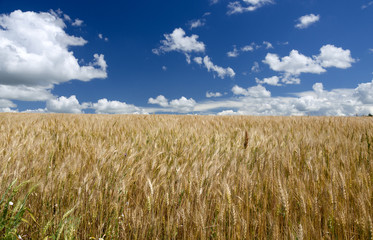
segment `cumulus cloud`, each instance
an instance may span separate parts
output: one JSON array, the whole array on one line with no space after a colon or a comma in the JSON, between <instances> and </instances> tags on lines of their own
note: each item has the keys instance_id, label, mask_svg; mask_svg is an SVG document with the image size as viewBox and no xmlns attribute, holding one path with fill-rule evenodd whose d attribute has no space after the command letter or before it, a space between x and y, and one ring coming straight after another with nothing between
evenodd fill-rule
<instances>
[{"instance_id":1,"label":"cumulus cloud","mask_svg":"<svg viewBox=\"0 0 373 240\"><path fill-rule=\"evenodd\" d=\"M26 101L45 101L49 99L53 98L53 96L49 90L42 87L31 87L23 85L18 85L14 86L10 85L1 85L0 83L0 98L15 100Z\"/></svg>"},{"instance_id":2,"label":"cumulus cloud","mask_svg":"<svg viewBox=\"0 0 373 240\"><path fill-rule=\"evenodd\" d=\"M82 109L86 108L86 106L81 105L74 94L68 98L64 96L54 99L49 99L46 104L46 108L48 112L61 113L82 113Z\"/></svg>"},{"instance_id":3,"label":"cumulus cloud","mask_svg":"<svg viewBox=\"0 0 373 240\"><path fill-rule=\"evenodd\" d=\"M208 56L206 56L203 59L200 57L193 58L195 62L201 65L203 64L208 71L211 72L209 71L215 72L218 76L219 77L223 79L228 76L229 77L233 78L235 75L235 73L233 69L229 67L225 68L215 65Z\"/></svg>"},{"instance_id":4,"label":"cumulus cloud","mask_svg":"<svg viewBox=\"0 0 373 240\"><path fill-rule=\"evenodd\" d=\"M80 66L73 54L68 48L71 46L83 46L88 42L82 38L68 35L64 30L66 26L62 19L51 13L46 13L24 12L17 10L8 15L4 14L0 15L0 84L11 85L40 86L44 86L50 88L55 84L66 82L73 79L85 81L88 81L94 78L107 78L106 63L103 55L94 54L94 61L86 66Z\"/></svg>"},{"instance_id":5,"label":"cumulus cloud","mask_svg":"<svg viewBox=\"0 0 373 240\"><path fill-rule=\"evenodd\" d=\"M233 94L238 95L248 96L254 98L264 98L271 97L271 93L264 87L260 85L255 86L245 89L236 85L232 88L232 90Z\"/></svg>"},{"instance_id":6,"label":"cumulus cloud","mask_svg":"<svg viewBox=\"0 0 373 240\"><path fill-rule=\"evenodd\" d=\"M232 93L242 95L234 101L228 100L209 102L202 104L197 104L195 111L203 110L206 111L214 109L220 109L225 105L225 109L219 112L218 115L335 115L339 116L366 115L373 112L373 100L368 93L372 90L373 82L360 84L356 89L333 89L329 91L325 90L322 83L315 83L311 91L297 93L294 97L281 97L255 96L250 96L246 89L237 86L232 89Z\"/></svg>"},{"instance_id":7,"label":"cumulus cloud","mask_svg":"<svg viewBox=\"0 0 373 240\"><path fill-rule=\"evenodd\" d=\"M90 108L94 109L96 113L101 114L144 114L148 113L145 110L135 106L135 105L124 103L126 102L114 101L110 101L105 98L104 99L100 99L97 103L93 103L91 107Z\"/></svg>"},{"instance_id":8,"label":"cumulus cloud","mask_svg":"<svg viewBox=\"0 0 373 240\"><path fill-rule=\"evenodd\" d=\"M264 78L261 80L257 78L256 77L256 82L259 84L266 84L274 86L280 86L282 85L278 82L280 82L280 78L278 76L274 76L269 78Z\"/></svg>"},{"instance_id":9,"label":"cumulus cloud","mask_svg":"<svg viewBox=\"0 0 373 240\"><path fill-rule=\"evenodd\" d=\"M326 68L330 67L334 67L342 69L345 69L351 67L351 64L355 62L355 59L352 58L350 50L344 50L341 48L336 47L333 45L324 45L320 50L320 55L316 57L317 61L319 62L321 66Z\"/></svg>"},{"instance_id":10,"label":"cumulus cloud","mask_svg":"<svg viewBox=\"0 0 373 240\"><path fill-rule=\"evenodd\" d=\"M203 58L201 57L196 57L193 59L196 63L201 65L203 62Z\"/></svg>"},{"instance_id":11,"label":"cumulus cloud","mask_svg":"<svg viewBox=\"0 0 373 240\"><path fill-rule=\"evenodd\" d=\"M0 109L5 109L17 107L17 105L13 103L13 102L6 99L0 99Z\"/></svg>"},{"instance_id":12,"label":"cumulus cloud","mask_svg":"<svg viewBox=\"0 0 373 240\"><path fill-rule=\"evenodd\" d=\"M158 97L154 99L155 98L149 98L148 101L149 104L157 104L163 107L168 107L169 105L167 98L166 99L163 95L159 95Z\"/></svg>"},{"instance_id":13,"label":"cumulus cloud","mask_svg":"<svg viewBox=\"0 0 373 240\"><path fill-rule=\"evenodd\" d=\"M161 40L161 46L157 49L153 49L153 53L158 54L165 52L176 51L184 53L200 52L204 52L205 50L205 45L203 42L199 42L198 40L199 36L197 35L186 36L186 35L185 31L181 28L177 28L170 34L164 34L165 40Z\"/></svg>"},{"instance_id":14,"label":"cumulus cloud","mask_svg":"<svg viewBox=\"0 0 373 240\"><path fill-rule=\"evenodd\" d=\"M170 105L171 107L179 112L188 112L192 111L194 107L196 104L195 100L191 98L189 99L188 99L183 96L179 99L175 99L170 102Z\"/></svg>"},{"instance_id":15,"label":"cumulus cloud","mask_svg":"<svg viewBox=\"0 0 373 240\"><path fill-rule=\"evenodd\" d=\"M355 95L362 103L367 104L373 104L373 80L372 82L364 83L359 84L357 88L355 90Z\"/></svg>"},{"instance_id":16,"label":"cumulus cloud","mask_svg":"<svg viewBox=\"0 0 373 240\"><path fill-rule=\"evenodd\" d=\"M255 47L254 49L255 44L256 43L249 45L247 45L245 46L240 49L244 52L246 52L250 51L250 52L254 51Z\"/></svg>"},{"instance_id":17,"label":"cumulus cloud","mask_svg":"<svg viewBox=\"0 0 373 240\"><path fill-rule=\"evenodd\" d=\"M292 50L289 55L284 57L280 59L278 55L270 53L267 54L263 63L267 63L273 71L280 72L283 74L281 80L284 84L299 84L301 80L297 77L303 73L307 73L320 74L326 72L326 68L334 67L344 69L351 67L351 64L355 62L355 59L352 58L350 50L344 50L333 45L324 45L320 50L320 54L315 56L311 57L306 56L300 53L296 50Z\"/></svg>"},{"instance_id":18,"label":"cumulus cloud","mask_svg":"<svg viewBox=\"0 0 373 240\"><path fill-rule=\"evenodd\" d=\"M159 109L159 111L166 112L175 112L186 113L192 111L193 111L193 109L196 104L195 100L191 98L189 99L188 99L183 96L179 99L175 99L170 101L162 95L160 95L156 98L149 98L148 103L151 104L155 104L159 105L165 109Z\"/></svg>"},{"instance_id":19,"label":"cumulus cloud","mask_svg":"<svg viewBox=\"0 0 373 240\"><path fill-rule=\"evenodd\" d=\"M273 4L275 2L272 0L244 0L240 1L230 2L228 5L228 10L227 14L229 15L242 13L247 12L249 12L257 10L257 9L269 4Z\"/></svg>"},{"instance_id":20,"label":"cumulus cloud","mask_svg":"<svg viewBox=\"0 0 373 240\"><path fill-rule=\"evenodd\" d=\"M212 92L206 92L206 97L209 98L215 97L219 97L223 96L223 94L219 92L214 92L216 93Z\"/></svg>"},{"instance_id":21,"label":"cumulus cloud","mask_svg":"<svg viewBox=\"0 0 373 240\"><path fill-rule=\"evenodd\" d=\"M298 22L295 26L296 28L303 29L307 28L311 25L319 21L320 19L320 15L310 14L308 15L306 15L301 17L296 21Z\"/></svg>"}]
</instances>

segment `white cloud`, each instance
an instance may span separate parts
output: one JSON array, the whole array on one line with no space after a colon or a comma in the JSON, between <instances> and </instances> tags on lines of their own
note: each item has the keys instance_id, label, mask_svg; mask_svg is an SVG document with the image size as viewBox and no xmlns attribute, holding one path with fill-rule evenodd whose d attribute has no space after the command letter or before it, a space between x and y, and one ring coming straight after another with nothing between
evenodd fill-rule
<instances>
[{"instance_id":1,"label":"white cloud","mask_svg":"<svg viewBox=\"0 0 373 240\"><path fill-rule=\"evenodd\" d=\"M245 89L236 85L232 88L232 92L236 95L242 95L251 97L256 98L264 98L271 97L271 93L264 87L260 85L254 86L247 89Z\"/></svg>"},{"instance_id":2,"label":"white cloud","mask_svg":"<svg viewBox=\"0 0 373 240\"><path fill-rule=\"evenodd\" d=\"M195 100L191 98L189 99L188 99L183 96L179 99L174 99L169 102L163 95L160 95L156 98L149 98L148 103L151 104L155 104L159 105L164 108L162 109L158 109L158 111L167 112L177 112L184 113L192 111L194 107L196 104Z\"/></svg>"},{"instance_id":3,"label":"white cloud","mask_svg":"<svg viewBox=\"0 0 373 240\"><path fill-rule=\"evenodd\" d=\"M302 29L308 28L311 25L319 21L320 19L320 15L311 14L303 16L298 19L298 23L294 26L297 28Z\"/></svg>"},{"instance_id":4,"label":"white cloud","mask_svg":"<svg viewBox=\"0 0 373 240\"><path fill-rule=\"evenodd\" d=\"M199 42L198 40L199 36L197 35L185 36L185 31L181 28L177 28L170 34L164 34L165 40L161 41L162 46L157 49L153 49L153 53L158 54L165 52L176 51L184 53L199 52L204 52L205 50L205 45L203 42Z\"/></svg>"},{"instance_id":5,"label":"white cloud","mask_svg":"<svg viewBox=\"0 0 373 240\"><path fill-rule=\"evenodd\" d=\"M220 1L218 0L210 0L210 4L212 5L218 3Z\"/></svg>"},{"instance_id":6,"label":"white cloud","mask_svg":"<svg viewBox=\"0 0 373 240\"><path fill-rule=\"evenodd\" d=\"M92 104L91 108L95 110L96 113L101 114L144 114L148 113L145 110L135 106L131 104L128 104L124 102L116 101L108 101L105 97L104 99L100 99L97 103Z\"/></svg>"},{"instance_id":7,"label":"white cloud","mask_svg":"<svg viewBox=\"0 0 373 240\"><path fill-rule=\"evenodd\" d=\"M46 104L46 108L48 112L61 113L82 113L82 109L86 108L86 106L80 104L75 95L73 95L68 98L62 96L56 99L49 99Z\"/></svg>"},{"instance_id":8,"label":"white cloud","mask_svg":"<svg viewBox=\"0 0 373 240\"><path fill-rule=\"evenodd\" d=\"M355 95L362 103L367 104L373 104L373 80L372 82L364 83L359 84L357 88L355 90ZM373 115L373 112L372 113Z\"/></svg>"},{"instance_id":9,"label":"white cloud","mask_svg":"<svg viewBox=\"0 0 373 240\"><path fill-rule=\"evenodd\" d=\"M196 63L201 65L203 62L203 58L201 57L196 57L193 59Z\"/></svg>"},{"instance_id":10,"label":"white cloud","mask_svg":"<svg viewBox=\"0 0 373 240\"><path fill-rule=\"evenodd\" d=\"M0 98L16 100L27 101L45 101L49 99L53 98L53 96L50 92L50 90L48 90L42 87L32 87L21 85L12 86L10 85L0 85Z\"/></svg>"},{"instance_id":11,"label":"white cloud","mask_svg":"<svg viewBox=\"0 0 373 240\"><path fill-rule=\"evenodd\" d=\"M179 112L188 112L192 111L194 107L196 104L195 100L191 98L189 99L188 99L183 96L179 99L175 99L170 102L169 105L173 108Z\"/></svg>"},{"instance_id":12,"label":"white cloud","mask_svg":"<svg viewBox=\"0 0 373 240\"><path fill-rule=\"evenodd\" d=\"M229 116L240 115L244 115L244 112L240 111L234 112L236 111L230 110L225 110L216 114L219 116Z\"/></svg>"},{"instance_id":13,"label":"white cloud","mask_svg":"<svg viewBox=\"0 0 373 240\"><path fill-rule=\"evenodd\" d=\"M237 86L232 89L233 92L243 96L235 100L226 100L202 103L195 106L195 111L210 111L214 109L226 108L217 114L220 115L334 115L341 116L366 115L373 112L373 100L368 93L372 91L373 81L372 82L361 84L355 89L335 89L328 91L324 89L322 83L314 83L312 91L296 93L296 97L271 97L265 96L254 97L249 95L247 90Z\"/></svg>"},{"instance_id":14,"label":"white cloud","mask_svg":"<svg viewBox=\"0 0 373 240\"><path fill-rule=\"evenodd\" d=\"M251 72L257 73L261 71L260 70L259 63L255 61L253 64L253 66L251 68Z\"/></svg>"},{"instance_id":15,"label":"white cloud","mask_svg":"<svg viewBox=\"0 0 373 240\"><path fill-rule=\"evenodd\" d=\"M219 92L213 93L215 92L206 92L206 97L209 98L215 97L219 97L223 96L223 94Z\"/></svg>"},{"instance_id":16,"label":"white cloud","mask_svg":"<svg viewBox=\"0 0 373 240\"><path fill-rule=\"evenodd\" d=\"M256 77L256 82L259 84L266 84L276 86L280 86L282 85L278 82L280 82L280 78L278 76L274 76L269 78L263 78L265 79L261 80L257 78Z\"/></svg>"},{"instance_id":17,"label":"white cloud","mask_svg":"<svg viewBox=\"0 0 373 240\"><path fill-rule=\"evenodd\" d=\"M166 66L162 66L162 70L165 71L167 71L167 67Z\"/></svg>"},{"instance_id":18,"label":"white cloud","mask_svg":"<svg viewBox=\"0 0 373 240\"><path fill-rule=\"evenodd\" d=\"M166 99L163 95L159 95L158 97L154 99L155 98L149 98L148 101L149 104L157 104L163 107L168 107L169 105L167 98Z\"/></svg>"},{"instance_id":19,"label":"white cloud","mask_svg":"<svg viewBox=\"0 0 373 240\"><path fill-rule=\"evenodd\" d=\"M72 21L69 15L65 14L63 14L64 21L65 20L69 22L71 22ZM62 15L62 12L59 8L59 14L57 15Z\"/></svg>"},{"instance_id":20,"label":"white cloud","mask_svg":"<svg viewBox=\"0 0 373 240\"><path fill-rule=\"evenodd\" d=\"M2 108L0 106L0 112L1 112L9 113L18 112L18 110L15 110L8 107Z\"/></svg>"},{"instance_id":21,"label":"white cloud","mask_svg":"<svg viewBox=\"0 0 373 240\"><path fill-rule=\"evenodd\" d=\"M206 20L204 19L196 19L198 20L193 20L189 22L189 25L190 29L198 28L204 26L206 24Z\"/></svg>"},{"instance_id":22,"label":"white cloud","mask_svg":"<svg viewBox=\"0 0 373 240\"><path fill-rule=\"evenodd\" d=\"M266 49L270 49L274 48L272 44L271 43L267 41L263 41L263 46L264 44Z\"/></svg>"},{"instance_id":23,"label":"white cloud","mask_svg":"<svg viewBox=\"0 0 373 240\"><path fill-rule=\"evenodd\" d=\"M218 78L219 77L223 79L228 76L229 77L233 78L235 75L235 73L233 69L229 67L225 68L215 65L213 63L209 57L207 56L206 55L203 59L203 63L206 68L209 72L212 71L218 74ZM202 63L202 58L198 57L194 58L194 60L195 62L201 65Z\"/></svg>"},{"instance_id":24,"label":"white cloud","mask_svg":"<svg viewBox=\"0 0 373 240\"><path fill-rule=\"evenodd\" d=\"M272 44L271 43L267 41L263 41L263 42L262 46L260 43L259 45L255 43L254 42L249 45L246 45L238 49L236 45L233 45L233 50L228 52L227 51L227 56L230 57L235 57L239 56L240 52L253 52L253 51L258 49L262 47L266 48L264 49L269 49L274 48Z\"/></svg>"},{"instance_id":25,"label":"white cloud","mask_svg":"<svg viewBox=\"0 0 373 240\"><path fill-rule=\"evenodd\" d=\"M268 4L272 4L275 2L272 0L244 0L240 1L230 2L228 5L228 11L227 13L228 15L254 11L263 6Z\"/></svg>"},{"instance_id":26,"label":"white cloud","mask_svg":"<svg viewBox=\"0 0 373 240\"><path fill-rule=\"evenodd\" d=\"M254 47L255 43L254 46L252 43L251 45L247 45L241 48L241 49L243 52L247 52L250 51L250 52L254 51Z\"/></svg>"},{"instance_id":27,"label":"white cloud","mask_svg":"<svg viewBox=\"0 0 373 240\"><path fill-rule=\"evenodd\" d=\"M69 81L73 79L85 81L88 81L94 78L107 78L106 63L103 55L94 54L94 61L86 66L80 66L72 51L67 50L71 46L81 46L85 45L87 41L82 38L68 35L64 30L66 26L62 19L51 13L46 13L24 12L17 10L8 15L4 14L0 16L0 63L0 84L9 85L43 86L47 88L51 88L55 84Z\"/></svg>"},{"instance_id":28,"label":"white cloud","mask_svg":"<svg viewBox=\"0 0 373 240\"><path fill-rule=\"evenodd\" d=\"M185 52L186 62L189 64L191 64L191 55L186 53Z\"/></svg>"},{"instance_id":29,"label":"white cloud","mask_svg":"<svg viewBox=\"0 0 373 240\"><path fill-rule=\"evenodd\" d=\"M334 67L344 69L351 67L351 64L355 62L355 59L352 58L350 50L344 50L341 48L336 47L332 45L325 45L320 49L320 53L321 52L319 56L317 56L317 60L321 63L321 66L326 68L330 67Z\"/></svg>"},{"instance_id":30,"label":"white cloud","mask_svg":"<svg viewBox=\"0 0 373 240\"><path fill-rule=\"evenodd\" d=\"M302 73L315 73L319 74L326 71L326 70L321 67L314 59L301 54L296 50L292 50L289 56L286 56L281 59L275 54L268 53L265 58L263 62L269 65L272 70L279 72L283 72L288 73L294 75L298 75Z\"/></svg>"},{"instance_id":31,"label":"white cloud","mask_svg":"<svg viewBox=\"0 0 373 240\"><path fill-rule=\"evenodd\" d=\"M336 47L332 45L326 45L321 47L319 56L308 57L300 53L296 50L292 50L289 55L284 57L280 59L277 54L268 53L262 63L268 64L271 69L277 72L281 72L283 74L281 78L283 83L288 84L299 84L301 80L297 77L303 73L307 73L320 74L326 72L325 68L334 67L344 69L351 67L351 64L355 62L356 60L352 58L350 50L344 50L341 48Z\"/></svg>"},{"instance_id":32,"label":"white cloud","mask_svg":"<svg viewBox=\"0 0 373 240\"><path fill-rule=\"evenodd\" d=\"M105 38L102 33L99 33L98 36L99 38L107 42L109 40L106 36Z\"/></svg>"},{"instance_id":33,"label":"white cloud","mask_svg":"<svg viewBox=\"0 0 373 240\"><path fill-rule=\"evenodd\" d=\"M77 18L78 19L74 19L76 20L72 23L72 26L76 26L77 27L82 26L83 22L83 20L81 20Z\"/></svg>"},{"instance_id":34,"label":"white cloud","mask_svg":"<svg viewBox=\"0 0 373 240\"><path fill-rule=\"evenodd\" d=\"M365 9L369 7L369 6L373 5L373 1L371 1L366 4L362 5L362 7L360 8Z\"/></svg>"},{"instance_id":35,"label":"white cloud","mask_svg":"<svg viewBox=\"0 0 373 240\"><path fill-rule=\"evenodd\" d=\"M234 49L231 51L227 52L227 56L230 57L236 57L240 54L239 53L236 47L236 46L233 46Z\"/></svg>"},{"instance_id":36,"label":"white cloud","mask_svg":"<svg viewBox=\"0 0 373 240\"><path fill-rule=\"evenodd\" d=\"M6 99L0 99L0 108L4 108L2 109L9 108L13 108L18 106L11 101Z\"/></svg>"}]
</instances>

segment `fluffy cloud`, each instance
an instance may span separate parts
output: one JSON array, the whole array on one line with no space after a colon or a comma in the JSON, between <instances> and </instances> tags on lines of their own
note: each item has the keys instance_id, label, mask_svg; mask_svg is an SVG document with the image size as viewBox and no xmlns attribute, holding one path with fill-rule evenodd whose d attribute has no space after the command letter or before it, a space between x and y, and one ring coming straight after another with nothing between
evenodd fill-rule
<instances>
[{"instance_id":1,"label":"fluffy cloud","mask_svg":"<svg viewBox=\"0 0 373 240\"><path fill-rule=\"evenodd\" d=\"M186 36L186 35L185 31L181 28L177 28L170 34L164 34L165 40L161 41L162 46L161 46L157 49L153 49L153 53L158 54L165 52L176 51L184 53L200 52L204 52L205 50L205 46L203 42L199 42L198 40L199 36L197 35Z\"/></svg>"},{"instance_id":2,"label":"fluffy cloud","mask_svg":"<svg viewBox=\"0 0 373 240\"><path fill-rule=\"evenodd\" d=\"M94 109L96 113L101 114L144 114L148 113L145 110L135 106L131 104L128 104L124 102L116 101L108 101L108 100L104 98L105 99L101 99L96 103L92 104L90 108Z\"/></svg>"},{"instance_id":3,"label":"fluffy cloud","mask_svg":"<svg viewBox=\"0 0 373 240\"><path fill-rule=\"evenodd\" d=\"M277 76L272 76L274 77L266 78L265 78L261 80L257 78L256 77L256 82L259 84L266 84L276 86L280 86L282 85L278 82L280 82L280 78Z\"/></svg>"},{"instance_id":4,"label":"fluffy cloud","mask_svg":"<svg viewBox=\"0 0 373 240\"><path fill-rule=\"evenodd\" d=\"M61 113L82 113L82 109L86 108L88 106L82 105L80 104L75 95L73 95L68 98L62 96L56 99L49 99L46 104L46 109L48 112Z\"/></svg>"},{"instance_id":5,"label":"fluffy cloud","mask_svg":"<svg viewBox=\"0 0 373 240\"><path fill-rule=\"evenodd\" d=\"M301 92L289 95L291 97L272 97L269 91L260 85L252 87L246 89L239 86L233 86L232 93L237 96L230 99L226 99L197 103L194 108L194 112L209 113L213 113L218 110L218 115L322 115L341 116L366 115L373 112L373 99L370 94L373 90L373 81L359 84L357 88L325 90L322 83L315 83L310 91Z\"/></svg>"},{"instance_id":6,"label":"fluffy cloud","mask_svg":"<svg viewBox=\"0 0 373 240\"><path fill-rule=\"evenodd\" d=\"M271 97L271 93L264 87L260 85L254 86L247 89L245 89L236 85L232 88L232 92L236 95L241 95L248 96L254 98L264 98Z\"/></svg>"},{"instance_id":7,"label":"fluffy cloud","mask_svg":"<svg viewBox=\"0 0 373 240\"><path fill-rule=\"evenodd\" d=\"M0 85L0 98L16 100L27 101L45 101L49 99L53 98L53 96L50 92L50 91L42 87L32 87L21 85L12 86L10 85Z\"/></svg>"},{"instance_id":8,"label":"fluffy cloud","mask_svg":"<svg viewBox=\"0 0 373 240\"><path fill-rule=\"evenodd\" d=\"M275 2L272 0L244 0L240 1L230 2L228 5L228 10L227 14L229 15L241 13L245 12L249 12L254 11L263 6L268 4L272 4Z\"/></svg>"},{"instance_id":9,"label":"fluffy cloud","mask_svg":"<svg viewBox=\"0 0 373 240\"><path fill-rule=\"evenodd\" d=\"M159 105L165 109L158 109L154 111L171 112L175 112L186 113L192 111L194 107L196 104L195 100L191 98L189 99L188 99L183 96L179 99L175 99L170 101L162 95L160 95L156 98L149 98L148 103L151 104L155 104Z\"/></svg>"},{"instance_id":10,"label":"fluffy cloud","mask_svg":"<svg viewBox=\"0 0 373 240\"><path fill-rule=\"evenodd\" d=\"M351 67L351 64L355 62L355 59L352 58L350 50L344 50L333 45L324 45L320 50L320 54L312 57L308 57L300 53L296 50L292 50L289 55L284 57L280 59L278 55L270 53L267 54L263 63L268 64L271 69L277 72L281 72L282 74L281 81L286 84L299 84L301 80L297 77L303 73L307 73L320 74L326 72L325 68L334 67L344 69Z\"/></svg>"},{"instance_id":11,"label":"fluffy cloud","mask_svg":"<svg viewBox=\"0 0 373 240\"><path fill-rule=\"evenodd\" d=\"M209 98L215 97L219 97L223 96L223 94L219 92L213 93L215 92L206 92L206 97Z\"/></svg>"},{"instance_id":12,"label":"fluffy cloud","mask_svg":"<svg viewBox=\"0 0 373 240\"><path fill-rule=\"evenodd\" d=\"M196 104L195 100L191 98L189 99L188 99L183 96L179 99L175 99L170 102L170 105L171 107L179 112L188 112L192 111L194 107Z\"/></svg>"},{"instance_id":13,"label":"fluffy cloud","mask_svg":"<svg viewBox=\"0 0 373 240\"><path fill-rule=\"evenodd\" d=\"M362 103L367 104L373 104L373 81L368 83L363 83L359 84L357 88L355 90L355 95Z\"/></svg>"},{"instance_id":14,"label":"fluffy cloud","mask_svg":"<svg viewBox=\"0 0 373 240\"><path fill-rule=\"evenodd\" d=\"M308 28L311 25L319 21L320 19L320 15L308 14L310 15L307 15L303 16L298 19L298 23L294 26L297 28L302 29Z\"/></svg>"},{"instance_id":15,"label":"fluffy cloud","mask_svg":"<svg viewBox=\"0 0 373 240\"><path fill-rule=\"evenodd\" d=\"M15 111L10 109L13 108L17 107L17 105L10 101L5 99L0 99L0 112L11 112Z\"/></svg>"},{"instance_id":16,"label":"fluffy cloud","mask_svg":"<svg viewBox=\"0 0 373 240\"><path fill-rule=\"evenodd\" d=\"M157 104L163 107L168 107L169 105L167 98L166 99L163 95L159 95L158 97L154 99L155 98L149 98L148 101L149 104Z\"/></svg>"},{"instance_id":17,"label":"fluffy cloud","mask_svg":"<svg viewBox=\"0 0 373 240\"><path fill-rule=\"evenodd\" d=\"M208 56L206 56L202 59L203 58L199 57L194 58L194 61L199 64L202 65L202 63L209 72L212 71L216 73L217 73L218 77L222 78L223 79L228 76L229 77L233 78L235 75L235 73L233 69L229 67L225 68L215 65Z\"/></svg>"},{"instance_id":18,"label":"fluffy cloud","mask_svg":"<svg viewBox=\"0 0 373 240\"><path fill-rule=\"evenodd\" d=\"M269 65L272 70L279 72L283 72L288 73L294 75L298 75L302 73L315 73L319 74L326 71L326 70L322 68L319 63L312 58L299 53L297 50L292 50L289 55L284 57L281 59L275 54L268 53L265 58L263 62Z\"/></svg>"},{"instance_id":19,"label":"fluffy cloud","mask_svg":"<svg viewBox=\"0 0 373 240\"><path fill-rule=\"evenodd\" d=\"M107 66L103 55L94 54L94 61L86 66L80 66L72 52L67 49L71 46L82 46L87 43L83 38L68 35L64 30L66 26L62 19L52 13L46 13L24 12L17 10L8 15L0 15L0 84L11 85L42 86L50 88L55 84L65 82L74 79L88 81L94 78L107 78L106 68Z\"/></svg>"},{"instance_id":20,"label":"fluffy cloud","mask_svg":"<svg viewBox=\"0 0 373 240\"><path fill-rule=\"evenodd\" d=\"M345 69L351 67L351 64L355 62L355 59L352 58L350 50L344 50L341 48L336 47L332 45L324 45L320 50L320 55L316 57L317 61L319 62L321 66L326 68L330 67L334 67L342 69Z\"/></svg>"}]
</instances>

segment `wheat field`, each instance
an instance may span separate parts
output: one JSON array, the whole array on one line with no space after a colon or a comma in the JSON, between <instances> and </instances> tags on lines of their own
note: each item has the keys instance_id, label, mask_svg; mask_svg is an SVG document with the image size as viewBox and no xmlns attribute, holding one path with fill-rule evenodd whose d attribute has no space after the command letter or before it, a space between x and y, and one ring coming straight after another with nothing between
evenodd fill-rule
<instances>
[{"instance_id":1,"label":"wheat field","mask_svg":"<svg viewBox=\"0 0 373 240\"><path fill-rule=\"evenodd\" d=\"M365 117L241 117L143 115L80 115L58 114L0 114L0 236L5 239L251 239L373 239L373 119Z\"/></svg>"}]
</instances>

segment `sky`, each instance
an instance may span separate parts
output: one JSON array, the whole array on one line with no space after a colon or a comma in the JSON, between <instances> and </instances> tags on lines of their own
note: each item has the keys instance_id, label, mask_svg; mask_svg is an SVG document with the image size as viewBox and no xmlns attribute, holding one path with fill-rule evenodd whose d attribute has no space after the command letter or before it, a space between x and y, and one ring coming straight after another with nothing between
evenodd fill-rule
<instances>
[{"instance_id":1,"label":"sky","mask_svg":"<svg viewBox=\"0 0 373 240\"><path fill-rule=\"evenodd\" d=\"M367 0L214 0L112 1L88 1L0 0L0 112L78 113L119 114L185 114L218 115L306 115L348 116L373 114L373 1Z\"/></svg>"}]
</instances>

